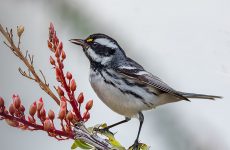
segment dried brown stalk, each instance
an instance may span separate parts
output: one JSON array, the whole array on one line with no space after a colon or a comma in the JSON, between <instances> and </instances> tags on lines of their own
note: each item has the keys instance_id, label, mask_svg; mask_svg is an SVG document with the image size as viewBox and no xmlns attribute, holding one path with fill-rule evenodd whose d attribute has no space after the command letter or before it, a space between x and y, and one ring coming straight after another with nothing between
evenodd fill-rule
<instances>
[{"instance_id":1,"label":"dried brown stalk","mask_svg":"<svg viewBox=\"0 0 230 150\"><path fill-rule=\"evenodd\" d=\"M13 37L12 28L9 32L7 28L5 31L1 24L0 25L0 31L7 41L8 42L4 42L11 50L17 57L19 57L26 66L28 69L28 73L27 73L20 68L19 67L19 72L25 77L29 79L33 80L37 83L38 83L42 90L43 90L53 99L54 99L57 104L60 105L60 102L58 98L52 91L49 87L49 84L47 84L44 76L42 72L40 71L42 75L43 79L43 80L40 78L33 65L33 55L28 54L28 50L26 53L26 55L23 54L20 48L20 38L19 36L18 48L15 44L13 40Z\"/></svg>"}]
</instances>

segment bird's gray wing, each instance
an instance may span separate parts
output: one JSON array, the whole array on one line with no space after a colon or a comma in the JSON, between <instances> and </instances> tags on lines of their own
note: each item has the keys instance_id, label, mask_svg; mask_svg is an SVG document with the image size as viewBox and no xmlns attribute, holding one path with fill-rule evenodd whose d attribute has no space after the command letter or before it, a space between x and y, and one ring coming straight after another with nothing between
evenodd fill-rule
<instances>
[{"instance_id":1,"label":"bird's gray wing","mask_svg":"<svg viewBox=\"0 0 230 150\"><path fill-rule=\"evenodd\" d=\"M187 98L182 95L181 94L181 93L175 90L169 86L159 78L146 71L142 68L130 66L124 67L120 66L122 67L116 67L116 71L121 74L127 76L125 77L131 78L143 83L148 84L148 85L153 87L159 90L164 93L168 93L173 95L179 98L184 100L188 100Z\"/></svg>"}]
</instances>

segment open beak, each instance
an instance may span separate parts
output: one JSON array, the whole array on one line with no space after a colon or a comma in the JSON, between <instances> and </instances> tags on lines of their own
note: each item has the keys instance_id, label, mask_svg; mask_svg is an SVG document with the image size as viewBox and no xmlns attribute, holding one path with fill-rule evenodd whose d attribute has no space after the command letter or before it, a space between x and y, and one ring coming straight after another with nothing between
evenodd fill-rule
<instances>
[{"instance_id":1,"label":"open beak","mask_svg":"<svg viewBox=\"0 0 230 150\"><path fill-rule=\"evenodd\" d=\"M71 43L76 44L82 46L83 48L87 48L88 46L86 42L84 41L86 40L78 39L72 39L68 41L73 42Z\"/></svg>"}]
</instances>

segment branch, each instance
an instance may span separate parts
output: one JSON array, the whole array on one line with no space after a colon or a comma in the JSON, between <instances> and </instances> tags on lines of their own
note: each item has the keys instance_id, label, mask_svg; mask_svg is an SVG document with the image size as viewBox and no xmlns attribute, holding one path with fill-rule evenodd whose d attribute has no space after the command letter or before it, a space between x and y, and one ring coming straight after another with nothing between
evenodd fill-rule
<instances>
[{"instance_id":1,"label":"branch","mask_svg":"<svg viewBox=\"0 0 230 150\"><path fill-rule=\"evenodd\" d=\"M59 105L60 103L59 99L58 99L46 83L45 82L47 81L42 81L40 77L38 75L34 68L33 63L33 56L29 55L29 61L27 58L27 52L25 57L19 47L21 41L19 40L18 48L14 43L12 30L11 28L10 32L6 29L5 31L1 24L0 23L0 31L5 38L8 43L8 45L5 41L5 43L12 51L16 56L20 58L23 63L25 64L29 71L30 72L32 73L33 77L27 75L24 71L23 75L21 71L20 72L21 74L26 77L33 80L38 83L41 88L53 99L54 99L57 104ZM20 39L21 35L23 33L21 33L19 37L19 38ZM22 32L24 31L24 28L23 30Z\"/></svg>"},{"instance_id":2,"label":"branch","mask_svg":"<svg viewBox=\"0 0 230 150\"><path fill-rule=\"evenodd\" d=\"M78 122L80 123L75 124L74 133L75 131L75 139L82 140L92 145L97 149L102 150L110 150L113 146L107 141L109 140L103 139L96 134L93 134L88 131L82 122Z\"/></svg>"}]
</instances>

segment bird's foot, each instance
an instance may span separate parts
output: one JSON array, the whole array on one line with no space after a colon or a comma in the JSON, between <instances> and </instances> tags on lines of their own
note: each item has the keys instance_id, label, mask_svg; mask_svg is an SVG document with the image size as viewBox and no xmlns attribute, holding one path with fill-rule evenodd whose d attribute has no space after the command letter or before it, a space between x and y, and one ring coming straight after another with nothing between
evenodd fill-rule
<instances>
[{"instance_id":1,"label":"bird's foot","mask_svg":"<svg viewBox=\"0 0 230 150\"><path fill-rule=\"evenodd\" d=\"M104 128L97 127L99 128L94 128L94 131L104 134L102 133L108 133L114 135L114 133L108 130L110 129L106 127Z\"/></svg>"},{"instance_id":2,"label":"bird's foot","mask_svg":"<svg viewBox=\"0 0 230 150\"><path fill-rule=\"evenodd\" d=\"M139 149L139 144L138 140L135 140L134 144L128 148L130 149L128 150L139 150L140 148Z\"/></svg>"}]
</instances>

